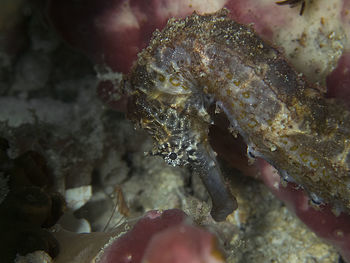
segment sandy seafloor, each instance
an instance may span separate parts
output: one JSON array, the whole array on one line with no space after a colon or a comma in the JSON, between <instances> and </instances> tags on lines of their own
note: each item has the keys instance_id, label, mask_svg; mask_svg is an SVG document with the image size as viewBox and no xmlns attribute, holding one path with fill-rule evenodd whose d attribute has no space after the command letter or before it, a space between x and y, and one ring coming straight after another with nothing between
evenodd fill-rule
<instances>
[{"instance_id":1,"label":"sandy seafloor","mask_svg":"<svg viewBox=\"0 0 350 263\"><path fill-rule=\"evenodd\" d=\"M67 197L67 211L58 223L64 228L73 232L100 231L110 231L120 223L140 217L148 210L157 209L181 208L199 225L207 228L216 233L227 254L227 262L333 262L338 262L339 254L331 247L318 238L311 232L278 200L259 181L245 177L223 163L226 175L232 183L232 188L238 200L239 208L223 223L215 223L209 215L210 207L210 200L199 178L192 177L187 169L170 167L157 157L145 156L144 152L151 151L152 141L143 131L134 129L133 124L128 121L123 114L110 109L102 104L96 94L97 80L93 64L79 53L71 49L60 40L51 29L44 25L38 16L28 13L26 32L29 37L29 46L14 59L2 51L0 63L0 136L9 140L11 148L9 154L13 158L28 150L33 150L42 154L46 159L55 179L54 186L62 195ZM129 212L127 216L121 214L116 196L118 188L122 191Z\"/></svg>"}]
</instances>

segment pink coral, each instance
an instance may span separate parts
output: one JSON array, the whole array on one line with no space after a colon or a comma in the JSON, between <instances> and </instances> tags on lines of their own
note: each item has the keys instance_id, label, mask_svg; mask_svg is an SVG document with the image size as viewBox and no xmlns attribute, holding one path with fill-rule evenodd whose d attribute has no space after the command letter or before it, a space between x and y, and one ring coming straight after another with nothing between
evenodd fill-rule
<instances>
[{"instance_id":1,"label":"pink coral","mask_svg":"<svg viewBox=\"0 0 350 263\"><path fill-rule=\"evenodd\" d=\"M150 1L130 0L114 0L108 1L92 0L82 4L78 1L62 0L50 0L48 7L48 14L57 31L61 34L66 41L75 47L83 51L99 63L106 62L113 70L127 73L137 55L147 44L153 33L156 28L162 28L170 17L184 17L193 12L197 6L197 10L201 5L201 1L194 1L190 4L185 0L174 1L170 0L154 0ZM222 4L212 2L213 8L209 6L205 11L214 11L223 6Z\"/></svg>"},{"instance_id":2,"label":"pink coral","mask_svg":"<svg viewBox=\"0 0 350 263\"><path fill-rule=\"evenodd\" d=\"M329 97L338 98L342 100L350 107L350 52L345 52L339 60L337 68L327 77L327 89L328 93L327 94Z\"/></svg>"},{"instance_id":3,"label":"pink coral","mask_svg":"<svg viewBox=\"0 0 350 263\"><path fill-rule=\"evenodd\" d=\"M204 262L209 263L213 263L224 262L223 257L217 249L214 235L202 229L186 223L186 214L178 209L173 209L162 211L150 211L142 218L137 222L133 229L128 232L118 239L112 242L105 250L101 258L100 263L124 263L128 262L137 263L141 262L156 263L160 262L165 263L175 263L179 262L194 263Z\"/></svg>"},{"instance_id":4,"label":"pink coral","mask_svg":"<svg viewBox=\"0 0 350 263\"><path fill-rule=\"evenodd\" d=\"M145 252L143 262L154 263L215 263L224 262L222 255L217 250L214 236L210 233L196 227L184 224L181 224L165 230L155 235L152 239Z\"/></svg>"}]
</instances>

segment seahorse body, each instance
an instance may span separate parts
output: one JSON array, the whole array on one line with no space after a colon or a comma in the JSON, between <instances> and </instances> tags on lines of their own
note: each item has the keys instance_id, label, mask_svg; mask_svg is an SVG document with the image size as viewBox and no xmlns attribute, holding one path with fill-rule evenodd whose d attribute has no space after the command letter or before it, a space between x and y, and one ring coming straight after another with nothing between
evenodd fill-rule
<instances>
[{"instance_id":1,"label":"seahorse body","mask_svg":"<svg viewBox=\"0 0 350 263\"><path fill-rule=\"evenodd\" d=\"M208 127L212 121L209 108L213 104L227 115L232 127L242 136L247 144L250 155L263 158L280 171L281 176L292 179L306 189L311 195L333 204L338 208L350 211L350 114L344 106L329 99L325 99L318 89L307 83L288 63L280 52L264 41L249 27L236 23L227 17L227 10L223 9L215 14L201 15L194 14L183 20L170 20L162 32L155 32L149 46L141 52L132 72L126 81L125 88L131 95L129 115L152 135L156 142L153 152L162 156L171 165L188 165L201 174L213 200L214 211L212 213L217 220L223 220L236 206L235 201L230 201L230 195L221 178L215 155L208 142ZM222 201L229 204L219 206ZM210 189L214 184L216 189Z\"/></svg>"}]
</instances>

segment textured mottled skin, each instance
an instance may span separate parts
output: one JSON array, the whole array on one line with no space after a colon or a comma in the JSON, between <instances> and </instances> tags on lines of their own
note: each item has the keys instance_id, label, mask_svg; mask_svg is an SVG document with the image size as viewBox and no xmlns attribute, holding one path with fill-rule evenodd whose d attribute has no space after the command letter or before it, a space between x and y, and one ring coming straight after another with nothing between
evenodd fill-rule
<instances>
[{"instance_id":1,"label":"textured mottled skin","mask_svg":"<svg viewBox=\"0 0 350 263\"><path fill-rule=\"evenodd\" d=\"M248 157L262 157L280 171L281 176L290 181L294 181L305 188L316 202L330 202L338 209L350 210L350 114L342 105L334 101L325 99L318 89L305 82L302 76L293 70L280 52L259 38L251 28L239 24L226 17L228 11L222 10L215 14L200 16L195 14L183 20L170 20L163 32L156 32L148 47L139 54L139 58L125 84L125 88L131 95L130 117L134 119L154 137L156 143L153 153L161 155L171 165L188 165L201 174L206 185L210 189L214 184L218 188L211 194L214 204L220 188L225 186L222 181L214 179L209 184L206 180L216 173L213 178L220 178L214 152L208 142L208 128L216 111L223 111L230 120L233 136L238 133L244 138L248 146ZM232 204L229 208L221 207L216 210L224 211L220 220L236 205ZM217 203L227 201L229 194L225 194ZM215 104L215 111L209 110Z\"/></svg>"}]
</instances>

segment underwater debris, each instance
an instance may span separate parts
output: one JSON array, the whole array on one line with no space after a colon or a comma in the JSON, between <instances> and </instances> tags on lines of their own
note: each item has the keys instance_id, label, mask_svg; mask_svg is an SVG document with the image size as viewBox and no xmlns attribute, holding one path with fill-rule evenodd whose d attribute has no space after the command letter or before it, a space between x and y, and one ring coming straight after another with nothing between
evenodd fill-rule
<instances>
[{"instance_id":1,"label":"underwater debris","mask_svg":"<svg viewBox=\"0 0 350 263\"><path fill-rule=\"evenodd\" d=\"M292 8L300 4L301 6L299 14L300 16L303 15L304 9L305 11L306 0L286 0L282 1L276 2L276 4L281 5L288 5Z\"/></svg>"}]
</instances>

